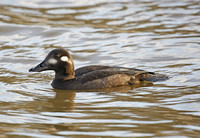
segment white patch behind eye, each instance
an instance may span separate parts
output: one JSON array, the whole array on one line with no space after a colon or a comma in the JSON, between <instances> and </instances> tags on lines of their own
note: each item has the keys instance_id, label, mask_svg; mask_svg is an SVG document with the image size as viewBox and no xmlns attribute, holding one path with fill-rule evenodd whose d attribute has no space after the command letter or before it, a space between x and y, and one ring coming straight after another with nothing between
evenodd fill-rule
<instances>
[{"instance_id":1,"label":"white patch behind eye","mask_svg":"<svg viewBox=\"0 0 200 138\"><path fill-rule=\"evenodd\" d=\"M69 58L67 56L63 56L59 59L61 59L61 61L65 62L69 62Z\"/></svg>"},{"instance_id":2,"label":"white patch behind eye","mask_svg":"<svg viewBox=\"0 0 200 138\"><path fill-rule=\"evenodd\" d=\"M53 58L50 58L48 61L49 64L56 64L57 62L57 60Z\"/></svg>"}]
</instances>

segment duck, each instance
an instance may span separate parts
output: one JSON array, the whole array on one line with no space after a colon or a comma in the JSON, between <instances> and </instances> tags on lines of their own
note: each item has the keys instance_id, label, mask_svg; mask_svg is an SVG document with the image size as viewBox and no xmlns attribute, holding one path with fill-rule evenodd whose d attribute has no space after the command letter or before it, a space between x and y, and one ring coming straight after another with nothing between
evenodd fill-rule
<instances>
[{"instance_id":1,"label":"duck","mask_svg":"<svg viewBox=\"0 0 200 138\"><path fill-rule=\"evenodd\" d=\"M53 88L57 89L66 90L85 90L111 88L121 86L131 86L145 82L150 82L163 81L168 79L169 77L166 75L150 72L140 69L124 67L115 66L97 65L90 65L78 68L79 69L74 70L74 64L73 59L69 52L67 50L60 48L50 51L49 53L43 61L34 67L30 69L29 68L29 72L40 72L48 70L52 70L55 72L55 76L51 84Z\"/></svg>"}]
</instances>

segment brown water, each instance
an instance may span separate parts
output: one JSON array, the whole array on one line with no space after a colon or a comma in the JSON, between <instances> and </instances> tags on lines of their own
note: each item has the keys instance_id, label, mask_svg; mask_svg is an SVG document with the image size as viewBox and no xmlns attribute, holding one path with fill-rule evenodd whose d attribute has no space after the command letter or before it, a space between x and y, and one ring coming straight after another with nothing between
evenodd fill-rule
<instances>
[{"instance_id":1,"label":"brown water","mask_svg":"<svg viewBox=\"0 0 200 138\"><path fill-rule=\"evenodd\" d=\"M34 0L30 1L24 0L1 0L0 5L0 104L0 137L46 137L50 138L75 137L150 137L175 138L173 137L190 138L199 137L200 133L200 0L194 0L93 0L52 0L48 1L44 0ZM41 73L29 73L28 69L34 66L42 60L51 49L60 47L67 49L73 56L76 68L86 65L94 64L109 65L117 65L129 67L135 67L168 75L172 77L169 81L158 82L153 85L141 87L112 89L109 93L107 90L94 91L90 92L84 91L61 91L53 89L50 85L51 80L53 79L54 73L50 71Z\"/></svg>"}]
</instances>

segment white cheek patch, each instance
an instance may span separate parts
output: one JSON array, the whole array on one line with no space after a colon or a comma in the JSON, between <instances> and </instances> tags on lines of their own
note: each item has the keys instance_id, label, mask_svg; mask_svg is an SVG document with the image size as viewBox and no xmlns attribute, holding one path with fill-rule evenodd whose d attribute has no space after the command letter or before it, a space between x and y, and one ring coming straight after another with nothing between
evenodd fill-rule
<instances>
[{"instance_id":1,"label":"white cheek patch","mask_svg":"<svg viewBox=\"0 0 200 138\"><path fill-rule=\"evenodd\" d=\"M52 58L48 60L48 63L51 64L56 64L57 62L57 60L53 58Z\"/></svg>"},{"instance_id":2,"label":"white cheek patch","mask_svg":"<svg viewBox=\"0 0 200 138\"><path fill-rule=\"evenodd\" d=\"M61 59L61 61L65 62L69 62L69 58L67 56L63 56L59 59Z\"/></svg>"}]
</instances>

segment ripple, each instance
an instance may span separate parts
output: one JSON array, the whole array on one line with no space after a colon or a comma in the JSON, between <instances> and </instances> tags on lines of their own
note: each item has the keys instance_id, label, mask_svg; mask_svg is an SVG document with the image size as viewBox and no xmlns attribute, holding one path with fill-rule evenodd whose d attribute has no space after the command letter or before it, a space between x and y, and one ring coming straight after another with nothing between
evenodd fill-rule
<instances>
[{"instance_id":1,"label":"ripple","mask_svg":"<svg viewBox=\"0 0 200 138\"><path fill-rule=\"evenodd\" d=\"M1 134L5 137L27 136L36 137L64 137L68 136L75 137L146 137L198 137L199 131L199 88L200 60L199 39L200 33L199 24L200 20L199 15L199 0L188 1L178 0L159 1L155 0L112 0L108 1L104 0L96 0L92 1L86 0L70 0L66 1L60 0L56 0L46 1L42 0L28 1L6 0L8 1L0 1L0 30L1 34L0 39L0 81L1 90L0 94L1 112L0 116ZM119 88L113 89L108 92L103 90L97 91L62 91L51 88L50 84L54 76L54 72L34 73L30 74L27 70L43 60L47 53L55 48L65 48L72 54L76 68L86 65L97 64L119 66L133 67L169 75L170 79L164 82L158 82L151 85L147 85L137 88Z\"/></svg>"}]
</instances>

